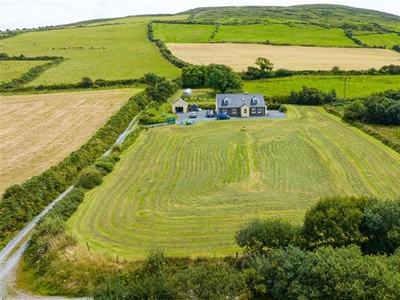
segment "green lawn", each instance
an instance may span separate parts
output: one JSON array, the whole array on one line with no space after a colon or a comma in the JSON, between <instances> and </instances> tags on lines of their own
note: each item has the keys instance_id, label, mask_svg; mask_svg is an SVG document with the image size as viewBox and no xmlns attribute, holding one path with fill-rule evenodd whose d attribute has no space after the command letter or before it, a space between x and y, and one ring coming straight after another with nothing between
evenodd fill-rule
<instances>
[{"instance_id":1,"label":"green lawn","mask_svg":"<svg viewBox=\"0 0 400 300\"><path fill-rule=\"evenodd\" d=\"M83 244L88 243L93 250L132 259L145 257L151 247L158 246L164 249L167 255L193 256L207 256L234 255L238 249L234 242L234 235L240 225L254 218L281 217L296 223L300 223L306 210L321 197L332 195L372 195L384 198L399 196L400 155L364 133L342 122L337 118L324 112L322 108L289 106L287 119L246 119L198 123L193 126L169 126L142 132L137 142L123 154L113 173L108 176L102 185L87 193L84 202L68 222L69 232Z\"/></svg>"},{"instance_id":2,"label":"green lawn","mask_svg":"<svg viewBox=\"0 0 400 300\"><path fill-rule=\"evenodd\" d=\"M39 65L45 64L48 61L6 61L2 60L4 61L0 61L0 83L5 83L11 81L12 79L19 78L24 74L26 73L32 68Z\"/></svg>"},{"instance_id":3,"label":"green lawn","mask_svg":"<svg viewBox=\"0 0 400 300\"><path fill-rule=\"evenodd\" d=\"M147 39L147 23L154 18L136 17L138 18L130 18L130 22L114 25L94 26L87 26L74 28L32 32L24 33L11 38L2 40L2 51L10 55L41 56L45 55L54 56L62 56L67 59L58 66L48 70L29 85L65 83L73 83L81 81L82 77L89 77L93 79L105 79L109 80L141 77L146 73L153 73L170 78L174 78L180 76L180 70L172 65L162 57L156 46Z\"/></svg>"},{"instance_id":4,"label":"green lawn","mask_svg":"<svg viewBox=\"0 0 400 300\"><path fill-rule=\"evenodd\" d=\"M324 76L314 75L310 76L302 75L300 76L296 76L280 78L276 78L254 81L246 81L243 89L248 92L252 92L263 93L265 97L269 97L277 95L288 95L293 90L297 91L301 90L303 86L312 87L328 92L335 89L339 98L343 98L344 94L345 81L347 78L346 91L346 98L353 98L371 95L370 94L400 87L400 76L386 76L380 75L374 76L370 75L348 76Z\"/></svg>"}]
</instances>

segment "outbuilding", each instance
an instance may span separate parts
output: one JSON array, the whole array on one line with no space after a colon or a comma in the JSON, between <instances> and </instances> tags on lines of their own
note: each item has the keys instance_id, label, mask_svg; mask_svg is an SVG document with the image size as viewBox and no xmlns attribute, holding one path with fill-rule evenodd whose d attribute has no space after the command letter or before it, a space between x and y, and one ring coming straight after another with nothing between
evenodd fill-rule
<instances>
[{"instance_id":1,"label":"outbuilding","mask_svg":"<svg viewBox=\"0 0 400 300\"><path fill-rule=\"evenodd\" d=\"M188 103L182 99L181 98L172 103L172 112L175 113L187 113L188 111Z\"/></svg>"}]
</instances>

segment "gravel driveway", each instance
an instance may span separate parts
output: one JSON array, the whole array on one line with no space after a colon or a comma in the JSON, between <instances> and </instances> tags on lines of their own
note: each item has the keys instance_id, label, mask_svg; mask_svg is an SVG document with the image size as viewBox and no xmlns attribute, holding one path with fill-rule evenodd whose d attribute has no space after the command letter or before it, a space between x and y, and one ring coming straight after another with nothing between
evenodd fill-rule
<instances>
[{"instance_id":1,"label":"gravel driveway","mask_svg":"<svg viewBox=\"0 0 400 300\"><path fill-rule=\"evenodd\" d=\"M216 121L216 118L208 118L205 116L206 112L206 110L202 110L197 112L197 118L189 118L189 113L182 113L176 114L177 118L177 124L182 125L183 125L185 120L194 120L194 123L198 122L209 121ZM252 118L263 118L267 119L284 118L286 117L285 113L282 113L277 110L268 110L268 112L266 116L256 117L249 117ZM232 116L232 119L240 119L238 118L233 118Z\"/></svg>"}]
</instances>

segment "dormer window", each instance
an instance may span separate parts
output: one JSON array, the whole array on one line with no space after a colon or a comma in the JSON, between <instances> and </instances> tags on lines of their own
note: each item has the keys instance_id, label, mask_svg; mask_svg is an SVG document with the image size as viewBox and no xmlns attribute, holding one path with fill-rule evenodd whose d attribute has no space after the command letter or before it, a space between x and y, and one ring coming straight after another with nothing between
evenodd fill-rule
<instances>
[{"instance_id":1,"label":"dormer window","mask_svg":"<svg viewBox=\"0 0 400 300\"><path fill-rule=\"evenodd\" d=\"M253 97L252 100L252 104L255 105L259 104L259 99L257 97Z\"/></svg>"},{"instance_id":2,"label":"dormer window","mask_svg":"<svg viewBox=\"0 0 400 300\"><path fill-rule=\"evenodd\" d=\"M231 100L227 97L226 97L222 100L222 104L224 105L228 105L230 101Z\"/></svg>"}]
</instances>

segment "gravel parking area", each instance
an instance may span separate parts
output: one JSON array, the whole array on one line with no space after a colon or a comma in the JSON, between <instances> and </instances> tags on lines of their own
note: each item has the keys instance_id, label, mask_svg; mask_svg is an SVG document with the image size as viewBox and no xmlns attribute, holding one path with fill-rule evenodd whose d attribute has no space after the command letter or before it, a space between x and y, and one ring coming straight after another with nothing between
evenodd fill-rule
<instances>
[{"instance_id":1,"label":"gravel parking area","mask_svg":"<svg viewBox=\"0 0 400 300\"><path fill-rule=\"evenodd\" d=\"M177 124L182 125L185 123L185 120L193 120L195 124L196 122L211 121L215 121L216 119L215 117L211 118L208 118L204 115L206 114L206 110L202 110L197 112L197 117L195 118L189 118L189 113L182 113L176 114L177 118ZM282 113L277 110L268 110L268 112L266 116L258 117L249 117L252 118L266 118L264 119L273 118L284 118L286 117L285 113ZM231 119L236 119L232 117Z\"/></svg>"}]
</instances>

